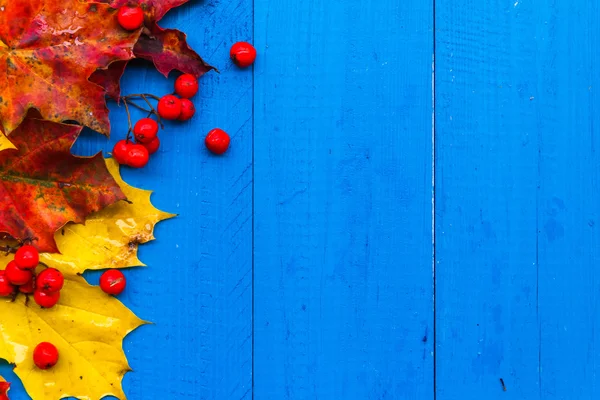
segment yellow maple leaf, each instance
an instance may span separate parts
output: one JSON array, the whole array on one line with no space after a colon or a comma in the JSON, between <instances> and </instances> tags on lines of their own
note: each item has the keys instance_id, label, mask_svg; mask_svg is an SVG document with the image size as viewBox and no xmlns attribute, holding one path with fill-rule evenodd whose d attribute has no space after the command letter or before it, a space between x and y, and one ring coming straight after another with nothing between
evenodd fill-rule
<instances>
[{"instance_id":1,"label":"yellow maple leaf","mask_svg":"<svg viewBox=\"0 0 600 400\"><path fill-rule=\"evenodd\" d=\"M73 274L82 273L86 270L94 270L112 268L124 268L144 265L137 257L138 244L147 242L154 239L153 232L156 223L174 216L154 208L151 203L150 198L152 192L132 187L126 184L120 176L118 163L112 158L106 160L108 169L127 197L128 202L122 201L114 204L87 218L85 225L77 224L70 224L56 234L55 238L60 254L41 254L41 261L64 272Z\"/></svg>"},{"instance_id":2,"label":"yellow maple leaf","mask_svg":"<svg viewBox=\"0 0 600 400\"><path fill-rule=\"evenodd\" d=\"M16 148L13 144L4 134L5 133L0 132L0 151L1 151L9 149L14 149Z\"/></svg>"},{"instance_id":3,"label":"yellow maple leaf","mask_svg":"<svg viewBox=\"0 0 600 400\"><path fill-rule=\"evenodd\" d=\"M20 296L14 301L0 301L0 314L4 316L0 324L3 345L0 345L0 357L16 365L15 372L21 379L29 395L34 399L58 399L70 396L86 399L99 399L110 394L121 399L126 398L121 387L121 380L129 368L122 346L123 337L144 323L115 298L105 294L96 287L90 286L83 278L75 276L67 276L58 306L51 309L43 309L30 301L27 305L25 296ZM42 342L50 342L56 346L60 355L59 363L50 370L40 370L34 365L32 353L35 346Z\"/></svg>"},{"instance_id":4,"label":"yellow maple leaf","mask_svg":"<svg viewBox=\"0 0 600 400\"><path fill-rule=\"evenodd\" d=\"M84 225L70 224L56 234L56 241L62 254L41 254L40 258L46 264L62 271L65 276L65 283L58 305L50 309L43 309L21 294L15 301L0 298L0 357L16 365L15 372L21 379L28 393L34 400L49 399L58 399L71 396L83 399L100 399L108 394L124 400L121 383L123 376L130 369L122 347L123 337L144 323L117 299L102 292L98 287L89 285L79 274L88 269L123 268L142 264L137 257L138 244L152 240L154 227L160 221L174 216L155 209L150 200L151 192L131 187L121 180L117 163L108 158L107 164L111 173L115 178L130 201L117 203L91 216ZM52 342L58 349L60 356L58 364L50 369L44 371L34 367L32 353L36 345L44 341ZM13 255L0 254L0 265L5 265Z\"/></svg>"}]
</instances>

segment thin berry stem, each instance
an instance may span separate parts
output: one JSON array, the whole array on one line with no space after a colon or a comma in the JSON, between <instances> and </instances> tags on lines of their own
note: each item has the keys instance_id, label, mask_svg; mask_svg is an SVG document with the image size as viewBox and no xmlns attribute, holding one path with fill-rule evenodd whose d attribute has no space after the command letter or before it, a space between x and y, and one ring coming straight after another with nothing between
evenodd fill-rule
<instances>
[{"instance_id":1,"label":"thin berry stem","mask_svg":"<svg viewBox=\"0 0 600 400\"><path fill-rule=\"evenodd\" d=\"M132 140L132 136L133 128L131 119L131 115L130 111L129 106L130 105L144 112L148 113L148 118L153 115L156 117L157 121L162 129L164 129L164 125L160 116L155 108L152 104L147 98L151 98L157 101L161 101L159 97L152 94L146 93L142 93L138 94L132 94L125 96L120 96L119 99L123 101L126 109L128 121L128 126L129 128L127 133L126 140L128 142ZM143 99L150 108L149 110L135 103L133 99Z\"/></svg>"},{"instance_id":2,"label":"thin berry stem","mask_svg":"<svg viewBox=\"0 0 600 400\"><path fill-rule=\"evenodd\" d=\"M128 126L129 128L127 134L126 140L128 143L131 139L132 125L131 119L131 116L129 108L127 99L124 96L123 100L126 110L128 122Z\"/></svg>"},{"instance_id":3,"label":"thin berry stem","mask_svg":"<svg viewBox=\"0 0 600 400\"><path fill-rule=\"evenodd\" d=\"M151 110L151 114L152 112L157 118L159 125L160 123L161 129L164 129L164 125L163 124L160 116L153 106L147 98L146 96L154 96L152 95L141 94L142 99L147 103Z\"/></svg>"},{"instance_id":4,"label":"thin berry stem","mask_svg":"<svg viewBox=\"0 0 600 400\"><path fill-rule=\"evenodd\" d=\"M152 111L145 108L131 101L131 99L129 99L129 105L130 105L142 111L152 114ZM125 101L124 98L123 101Z\"/></svg>"},{"instance_id":5,"label":"thin berry stem","mask_svg":"<svg viewBox=\"0 0 600 400\"><path fill-rule=\"evenodd\" d=\"M144 96L152 98L158 101L161 99L159 97L152 94L144 93L146 94L131 94L127 96L124 97L128 98L137 97L143 98Z\"/></svg>"}]
</instances>

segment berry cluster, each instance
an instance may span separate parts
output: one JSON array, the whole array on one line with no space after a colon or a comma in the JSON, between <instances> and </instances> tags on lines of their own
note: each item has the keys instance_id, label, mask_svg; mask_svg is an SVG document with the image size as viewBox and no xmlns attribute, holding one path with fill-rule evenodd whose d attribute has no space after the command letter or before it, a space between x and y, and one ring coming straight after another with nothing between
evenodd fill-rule
<instances>
[{"instance_id":1,"label":"berry cluster","mask_svg":"<svg viewBox=\"0 0 600 400\"><path fill-rule=\"evenodd\" d=\"M27 295L33 294L34 301L42 308L53 308L60 299L60 292L64 284L64 276L59 270L48 267L39 261L39 253L33 245L23 245L16 251L13 259L7 265L4 270L0 270L0 297L6 297L13 296L13 300L20 293ZM121 294L126 286L126 279L121 271L113 269L104 272L100 279L100 287L105 293L113 295Z\"/></svg>"},{"instance_id":2,"label":"berry cluster","mask_svg":"<svg viewBox=\"0 0 600 400\"><path fill-rule=\"evenodd\" d=\"M33 355L34 364L40 369L45 370L50 368L57 364L59 357L58 349L51 343L47 342L42 342L37 345L34 350ZM105 293L115 295L122 293L126 285L126 281L124 276L121 271L113 269L103 273L100 279L100 287ZM37 282L40 282L40 279L44 279L44 285L43 289L52 289L57 287L57 283L40 277L45 273L52 269L45 269L38 277ZM38 302L37 297L35 302Z\"/></svg>"},{"instance_id":3,"label":"berry cluster","mask_svg":"<svg viewBox=\"0 0 600 400\"><path fill-rule=\"evenodd\" d=\"M173 120L186 121L192 118L196 111L194 104L190 99L197 93L199 88L197 79L192 74L183 74L175 81L175 94L169 94L159 98L150 94L129 95L121 98L126 108L129 125L129 130L126 139L118 141L113 148L113 156L117 162L135 168L141 168L147 165L150 155L154 154L160 148L160 140L158 136L159 128L163 126L162 120ZM132 128L130 110L129 105L133 106L147 112L148 116L137 121ZM135 103L135 99L142 99L149 106L149 110ZM157 100L158 104L155 110L149 99ZM131 138L133 132L134 143ZM156 119L149 118L153 115Z\"/></svg>"},{"instance_id":4,"label":"berry cluster","mask_svg":"<svg viewBox=\"0 0 600 400\"><path fill-rule=\"evenodd\" d=\"M118 163L135 168L141 168L147 165L150 156L160 148L160 141L158 137L159 124L162 128L162 120L173 120L186 121L192 118L196 111L194 104L190 99L197 93L199 88L197 78L190 74L183 74L175 81L175 93L166 95L160 98L150 94L133 95L122 97L128 116L129 130L126 139L118 141L113 148L113 156ZM120 8L117 15L118 22L124 29L132 31L141 28L144 23L144 12L141 7L125 5ZM237 42L230 48L230 57L234 64L241 68L247 68L253 64L257 54L256 49L248 42ZM225 131L219 128L215 128L208 133L205 139L206 148L215 154L222 154L226 152L230 144L230 137ZM141 119L132 127L129 104L149 113L148 117ZM147 109L132 101L137 98L142 98L151 109ZM156 99L158 103L155 111L148 98ZM130 138L133 131L135 142ZM157 121L151 118L152 114L156 117Z\"/></svg>"},{"instance_id":5,"label":"berry cluster","mask_svg":"<svg viewBox=\"0 0 600 400\"><path fill-rule=\"evenodd\" d=\"M158 102L158 114L162 119L171 120L187 121L193 117L196 111L193 103L190 99L198 92L199 87L197 79L192 74L183 74L176 79L175 86L175 93L180 97L178 97L173 94L163 96Z\"/></svg>"},{"instance_id":6,"label":"berry cluster","mask_svg":"<svg viewBox=\"0 0 600 400\"><path fill-rule=\"evenodd\" d=\"M15 251L14 258L8 264L4 270L0 270L0 297L7 297L12 296L14 301L19 292L28 296L32 294L35 301L41 308L52 308L57 304L60 298L60 292L64 284L64 275L56 269L48 267L39 261L39 253L33 245L23 245ZM34 365L43 370L53 367L58 362L59 354L57 349L52 343L42 342L37 345L33 352ZM126 286L126 278L120 270L111 269L104 272L100 279L100 287L106 294L117 295L123 292ZM36 270L42 269L37 275ZM10 252L13 248L7 248Z\"/></svg>"},{"instance_id":7,"label":"berry cluster","mask_svg":"<svg viewBox=\"0 0 600 400\"><path fill-rule=\"evenodd\" d=\"M150 154L154 154L160 147L160 141L158 137L159 126L157 122L150 118L143 118L137 121L133 129L135 143L131 141L130 132L126 139L118 141L113 148L113 156L119 164L127 165L133 168L141 168L148 164Z\"/></svg>"},{"instance_id":8,"label":"berry cluster","mask_svg":"<svg viewBox=\"0 0 600 400\"><path fill-rule=\"evenodd\" d=\"M51 368L58 363L59 356L58 349L52 343L46 342L42 342L37 345L33 352L33 356L34 364L40 369L45 370ZM105 293L115 295L122 293L126 285L126 281L124 275L118 270L113 269L105 271L100 279L100 287ZM35 295L39 291L43 292L56 288L60 285L62 288L62 273L61 275L60 282L56 280L51 280L42 276L49 271L57 271L48 268L41 273L37 278L38 286L37 290L34 292L34 297L39 304L38 300ZM40 290L39 282L44 282ZM33 261L26 264L29 265L33 264ZM9 292L6 296L10 295L13 292ZM0 277L0 282L2 281Z\"/></svg>"},{"instance_id":9,"label":"berry cluster","mask_svg":"<svg viewBox=\"0 0 600 400\"><path fill-rule=\"evenodd\" d=\"M39 254L36 248L31 245L24 245L16 251L13 259L9 262L4 270L0 270L0 297L16 296L18 292L28 295L33 294L34 300L38 305L44 308L50 308L56 305L60 298L60 292L64 283L64 278L61 272L53 268L49 268L39 262ZM36 269L39 266L45 268L36 275Z\"/></svg>"}]
</instances>

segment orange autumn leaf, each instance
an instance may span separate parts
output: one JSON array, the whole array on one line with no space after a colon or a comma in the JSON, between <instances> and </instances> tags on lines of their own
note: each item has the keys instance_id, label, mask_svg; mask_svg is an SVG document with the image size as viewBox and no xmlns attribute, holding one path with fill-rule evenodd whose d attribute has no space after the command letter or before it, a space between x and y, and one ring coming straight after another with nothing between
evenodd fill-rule
<instances>
[{"instance_id":1,"label":"orange autumn leaf","mask_svg":"<svg viewBox=\"0 0 600 400\"><path fill-rule=\"evenodd\" d=\"M55 232L69 222L82 223L89 214L125 198L125 196L107 169L104 161L100 153L93 157L75 157L70 152L70 148L82 130L81 126L68 125L28 118L11 134L10 139L17 149L10 149L0 152L0 232L20 240L35 238L34 244L43 252L58 252L54 238Z\"/></svg>"},{"instance_id":2,"label":"orange autumn leaf","mask_svg":"<svg viewBox=\"0 0 600 400\"><path fill-rule=\"evenodd\" d=\"M0 80L0 126L6 135L10 136L31 109L37 109L43 118L57 122L74 121L107 135L110 130L104 89L88 80L93 71L106 68L114 61L132 59L133 49L141 31L129 32L121 28L114 17L114 10L108 4L55 0L24 0L14 1L0 0L0 75L7 78Z\"/></svg>"}]
</instances>

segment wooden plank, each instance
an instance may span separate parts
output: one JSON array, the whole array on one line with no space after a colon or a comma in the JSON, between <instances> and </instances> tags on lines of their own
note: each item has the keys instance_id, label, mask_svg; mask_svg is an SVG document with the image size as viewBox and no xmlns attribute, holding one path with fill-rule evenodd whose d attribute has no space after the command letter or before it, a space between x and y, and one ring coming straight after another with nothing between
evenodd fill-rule
<instances>
[{"instance_id":1,"label":"wooden plank","mask_svg":"<svg viewBox=\"0 0 600 400\"><path fill-rule=\"evenodd\" d=\"M157 241L141 247L141 259L150 266L146 269L137 269L128 273L130 287L123 299L139 316L156 323L132 333L125 345L133 372L126 375L124 387L129 399L251 399L252 359L252 189L252 70L238 70L229 61L229 46L237 40L250 40L252 36L252 0L213 0L205 2L193 2L169 13L162 25L180 29L188 34L188 41L205 59L220 68L221 74L211 73L202 78L200 92L196 99L198 113L190 123L167 123L167 130L161 133L162 148L143 170L122 169L126 180L136 186L154 190L153 201L161 209L180 214L176 219L160 224L156 232ZM168 81L146 64L131 66L123 80L124 93L151 92L161 94L172 92L175 74ZM113 136L109 144L92 134L75 149L80 153L91 153L103 147L107 150L127 132L124 110L112 107ZM205 133L217 126L229 132L233 138L230 151L222 157L210 156L203 144Z\"/></svg>"},{"instance_id":2,"label":"wooden plank","mask_svg":"<svg viewBox=\"0 0 600 400\"><path fill-rule=\"evenodd\" d=\"M598 379L600 360L600 341L596 334L600 329L598 303L600 299L599 245L600 159L597 150L600 146L600 123L598 90L600 86L599 56L597 51L600 35L598 28L600 8L597 2L576 1L568 3L552 2L536 9L534 16L538 47L536 79L531 82L535 92L536 121L540 139L538 211L539 253L539 304L541 353L541 394L543 399L600 399L600 383Z\"/></svg>"},{"instance_id":3,"label":"wooden plank","mask_svg":"<svg viewBox=\"0 0 600 400\"><path fill-rule=\"evenodd\" d=\"M491 400L503 398L533 399L539 397L539 335L537 310L536 205L538 178L539 120L550 116L549 111L540 107L540 100L551 87L538 86L540 62L536 55L540 41L539 30L546 30L539 12L547 7L539 2L479 2L460 0L453 2L436 1L436 63L435 83L436 127L436 204L436 390L438 399L482 399ZM507 394L503 390L500 379L505 383Z\"/></svg>"},{"instance_id":4,"label":"wooden plank","mask_svg":"<svg viewBox=\"0 0 600 400\"><path fill-rule=\"evenodd\" d=\"M433 2L382 0L375 5L358 1L331 1L279 2L255 0L255 39L259 54L255 69L255 230L255 328L254 369L255 397L259 399L364 399L395 398L424 400L433 398L432 330L432 99L431 86Z\"/></svg>"},{"instance_id":5,"label":"wooden plank","mask_svg":"<svg viewBox=\"0 0 600 400\"><path fill-rule=\"evenodd\" d=\"M597 327L596 301L598 288L595 222L598 199L595 146L598 121L594 113L597 56L590 52L599 37L594 29L598 7L589 2L534 4L518 1L511 4L489 3L440 4L437 8L436 119L437 177L436 182L437 236L437 394L444 399L464 398L465 392L476 398L494 399L504 395L498 381L500 377L515 398L597 398L600 390L594 376L599 356L594 333Z\"/></svg>"}]
</instances>

